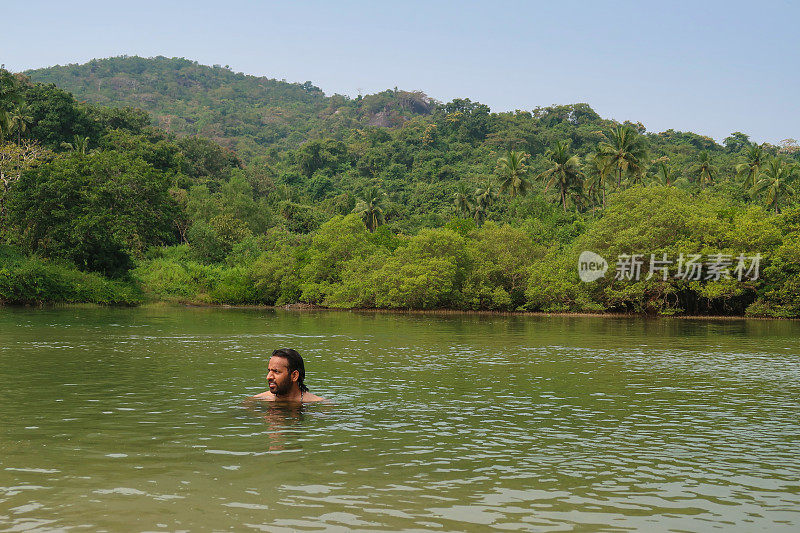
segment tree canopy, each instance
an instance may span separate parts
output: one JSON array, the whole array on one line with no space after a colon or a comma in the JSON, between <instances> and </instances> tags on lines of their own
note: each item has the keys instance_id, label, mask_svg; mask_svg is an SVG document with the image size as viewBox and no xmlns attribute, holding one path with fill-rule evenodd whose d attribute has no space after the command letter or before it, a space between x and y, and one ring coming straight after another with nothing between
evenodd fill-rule
<instances>
[{"instance_id":1,"label":"tree canopy","mask_svg":"<svg viewBox=\"0 0 800 533\"><path fill-rule=\"evenodd\" d=\"M800 226L796 221L799 152L794 141L757 145L737 131L721 143L689 131L648 132L642 124L604 119L584 103L498 113L466 97L438 103L419 91L390 90L354 98L325 94L313 85L258 78L182 59L120 57L15 74L0 69L0 242L26 261L57 261L77 271L100 273L142 289L152 298L231 303L304 303L344 307L432 308L600 311L792 315L800 310L787 288L797 284L791 263ZM763 279L745 283L643 279L634 283L606 278L588 286L577 278L576 255L586 248L613 258L627 254L764 254ZM19 294L34 294L17 286L0 300L23 301ZM22 279L16 269L7 279Z\"/></svg>"}]
</instances>

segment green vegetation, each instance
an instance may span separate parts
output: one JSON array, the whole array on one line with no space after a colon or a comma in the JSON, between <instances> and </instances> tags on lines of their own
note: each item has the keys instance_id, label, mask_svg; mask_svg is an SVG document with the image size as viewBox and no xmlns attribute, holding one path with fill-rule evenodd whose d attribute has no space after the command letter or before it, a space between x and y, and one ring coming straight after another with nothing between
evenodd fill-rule
<instances>
[{"instance_id":1,"label":"green vegetation","mask_svg":"<svg viewBox=\"0 0 800 533\"><path fill-rule=\"evenodd\" d=\"M431 103L421 92L389 91L352 100L339 95L327 97L309 81L302 84L246 75L218 65L207 67L185 59L160 57L149 59L137 57L118 57L91 61L82 65L59 66L26 72L32 80L45 84L53 84L85 100L104 106L120 107L125 106L144 110L154 117L156 124L168 132L180 135L201 135L232 149L246 159L300 144L308 138L340 133L350 128L369 125L386 127L399 125L412 116L430 113Z\"/></svg>"},{"instance_id":2,"label":"green vegetation","mask_svg":"<svg viewBox=\"0 0 800 533\"><path fill-rule=\"evenodd\" d=\"M53 261L35 256L23 257L7 246L0 246L0 304L19 304L34 305L46 303L91 303L117 305L137 305L145 300L138 286L132 283L116 280L109 280L98 274L83 272L68 263Z\"/></svg>"},{"instance_id":3,"label":"green vegetation","mask_svg":"<svg viewBox=\"0 0 800 533\"><path fill-rule=\"evenodd\" d=\"M354 99L325 95L310 83L296 84L247 76L181 59L122 57L17 74L0 71L0 241L0 302L88 301L134 304L144 298L167 301L273 305L298 302L342 308L462 309L800 316L800 209L796 192L800 155L796 142L757 145L737 131L720 145L710 138L686 132L648 133L642 125L601 119L586 103L493 114L487 106L461 98L442 105L421 93L393 90ZM614 279L615 258L627 254L727 256L763 256L759 279L686 279L644 275L638 280ZM610 261L612 270L595 283L580 282L576 261L582 250L592 250Z\"/></svg>"}]
</instances>

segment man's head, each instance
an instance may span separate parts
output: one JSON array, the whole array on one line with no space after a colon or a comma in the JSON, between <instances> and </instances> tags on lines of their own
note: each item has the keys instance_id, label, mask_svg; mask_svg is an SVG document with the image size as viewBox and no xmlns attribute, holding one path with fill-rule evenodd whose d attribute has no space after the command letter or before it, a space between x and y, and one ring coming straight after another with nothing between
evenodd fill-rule
<instances>
[{"instance_id":1,"label":"man's head","mask_svg":"<svg viewBox=\"0 0 800 533\"><path fill-rule=\"evenodd\" d=\"M303 359L297 351L285 348L276 350L273 352L268 364L268 370L267 379L270 392L277 396L282 396L290 393L296 384L301 391L305 392L309 390L304 383L305 372Z\"/></svg>"}]
</instances>

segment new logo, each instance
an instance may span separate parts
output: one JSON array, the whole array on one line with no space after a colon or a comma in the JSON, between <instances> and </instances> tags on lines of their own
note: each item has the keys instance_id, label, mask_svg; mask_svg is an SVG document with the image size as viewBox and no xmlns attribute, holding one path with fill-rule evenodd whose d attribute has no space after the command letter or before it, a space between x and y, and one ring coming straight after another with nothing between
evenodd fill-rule
<instances>
[{"instance_id":1,"label":"new logo","mask_svg":"<svg viewBox=\"0 0 800 533\"><path fill-rule=\"evenodd\" d=\"M608 268L608 262L600 255L590 251L583 251L580 255L578 261L578 272L580 279L584 282L591 282L603 277Z\"/></svg>"}]
</instances>

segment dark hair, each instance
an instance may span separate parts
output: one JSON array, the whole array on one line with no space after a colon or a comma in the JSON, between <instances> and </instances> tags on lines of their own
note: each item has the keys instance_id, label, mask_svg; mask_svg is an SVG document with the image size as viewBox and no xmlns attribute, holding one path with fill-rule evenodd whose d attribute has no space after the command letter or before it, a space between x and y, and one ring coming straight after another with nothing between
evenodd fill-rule
<instances>
[{"instance_id":1,"label":"dark hair","mask_svg":"<svg viewBox=\"0 0 800 533\"><path fill-rule=\"evenodd\" d=\"M304 392L308 392L308 388L304 383L305 371L303 358L300 355L296 350L287 348L273 350L272 357L280 357L286 359L288 368L290 374L296 370L299 372L298 384L301 391Z\"/></svg>"}]
</instances>

